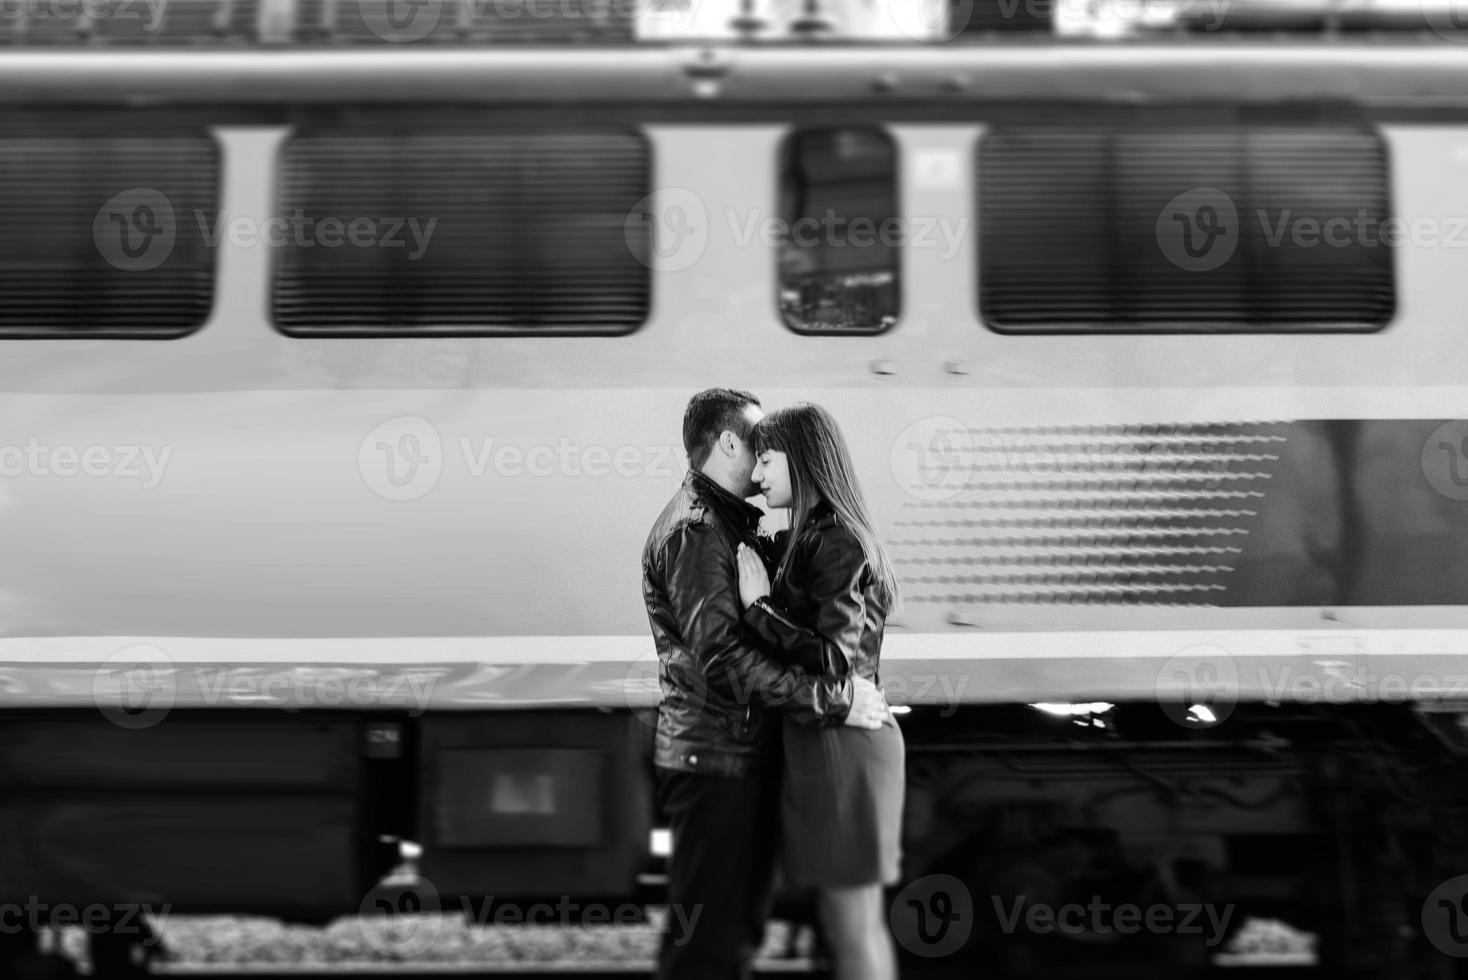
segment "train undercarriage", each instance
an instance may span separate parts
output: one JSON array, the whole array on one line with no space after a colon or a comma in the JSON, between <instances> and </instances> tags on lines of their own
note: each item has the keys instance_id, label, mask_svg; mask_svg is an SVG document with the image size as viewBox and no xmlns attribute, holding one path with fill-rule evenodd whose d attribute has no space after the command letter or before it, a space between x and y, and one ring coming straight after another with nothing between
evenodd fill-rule
<instances>
[{"instance_id":1,"label":"train undercarriage","mask_svg":"<svg viewBox=\"0 0 1468 980\"><path fill-rule=\"evenodd\" d=\"M1057 717L1026 708L975 709L948 719L915 711L908 719L907 875L950 874L961 882L973 907L974 934L963 951L976 963L998 964L1010 976L1040 975L1062 963L1100 957L1169 963L1175 976L1202 972L1250 917L1280 918L1317 936L1317 960L1328 976L1441 978L1462 975L1423 924L1423 906L1436 887L1460 874L1465 866L1465 738L1456 713L1426 713L1404 705L1239 705L1224 724L1184 731L1152 703Z\"/></svg>"},{"instance_id":2,"label":"train undercarriage","mask_svg":"<svg viewBox=\"0 0 1468 980\"><path fill-rule=\"evenodd\" d=\"M971 965L988 976L1044 976L1077 963L1166 964L1171 976L1201 975L1249 918L1278 918L1317 936L1317 960L1329 976L1443 979L1466 975L1455 955L1462 898L1451 883L1468 865L1468 732L1456 711L1408 705L1239 704L1224 724L1181 727L1154 703L1041 709L1025 705L914 708L901 717L908 745L904 881L893 889L893 926L911 971ZM623 711L506 712L408 716L297 713L179 712L157 728L130 732L90 711L16 711L0 719L0 874L7 917L0 938L0 975L47 976L36 943L57 910L86 916L97 977L144 976L155 944L140 910L166 907L178 913L251 913L319 923L343 914L455 911L483 901L652 900L657 861L647 845L654 826L646 714ZM404 841L422 848L406 886L401 878Z\"/></svg>"}]
</instances>

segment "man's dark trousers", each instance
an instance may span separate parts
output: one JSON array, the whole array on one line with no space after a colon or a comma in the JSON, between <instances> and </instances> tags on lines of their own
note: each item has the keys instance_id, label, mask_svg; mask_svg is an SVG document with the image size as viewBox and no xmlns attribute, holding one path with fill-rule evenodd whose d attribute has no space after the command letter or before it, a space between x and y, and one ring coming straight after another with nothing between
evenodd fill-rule
<instances>
[{"instance_id":1,"label":"man's dark trousers","mask_svg":"<svg viewBox=\"0 0 1468 980\"><path fill-rule=\"evenodd\" d=\"M737 777L689 773L658 768L660 805L669 818L673 843L669 869L670 922L662 942L656 980L741 980L749 975L747 965L760 943L773 896L773 878L780 792L778 770ZM698 918L687 935L682 928L696 913Z\"/></svg>"}]
</instances>

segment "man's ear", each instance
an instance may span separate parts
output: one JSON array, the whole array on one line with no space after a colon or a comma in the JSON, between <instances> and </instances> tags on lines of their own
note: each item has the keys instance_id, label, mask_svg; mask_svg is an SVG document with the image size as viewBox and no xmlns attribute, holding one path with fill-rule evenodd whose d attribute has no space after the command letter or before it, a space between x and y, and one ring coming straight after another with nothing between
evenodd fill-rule
<instances>
[{"instance_id":1,"label":"man's ear","mask_svg":"<svg viewBox=\"0 0 1468 980\"><path fill-rule=\"evenodd\" d=\"M731 430L724 430L720 433L719 440L720 448L724 451L726 455L733 456L737 455L738 449L738 445L737 438Z\"/></svg>"}]
</instances>

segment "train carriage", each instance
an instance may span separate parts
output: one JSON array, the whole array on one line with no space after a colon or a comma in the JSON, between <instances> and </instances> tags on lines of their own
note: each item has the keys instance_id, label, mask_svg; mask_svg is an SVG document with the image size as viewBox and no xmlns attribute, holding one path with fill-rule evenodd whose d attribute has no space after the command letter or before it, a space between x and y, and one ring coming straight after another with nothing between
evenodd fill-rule
<instances>
[{"instance_id":1,"label":"train carriage","mask_svg":"<svg viewBox=\"0 0 1468 980\"><path fill-rule=\"evenodd\" d=\"M319 920L368 907L407 841L421 848L421 880L446 907L475 895L645 897L651 854L650 717L658 691L636 560L648 526L685 471L677 427L688 395L713 384L753 389L769 405L818 400L842 422L902 580L906 605L889 624L882 677L909 739L906 879L953 876L973 901L975 929L950 955L1046 962L1098 939L1005 928L988 907L1096 894L1142 905L1202 903L1280 915L1323 934L1333 968L1373 976L1450 974L1441 916L1422 902L1461 869L1462 767L1468 694L1468 435L1457 285L1468 257L1468 52L1454 44L1225 39L1094 44L527 47L16 49L0 64L0 823L0 901L139 904ZM1146 937L1183 971L1201 968L1213 947L1175 935Z\"/></svg>"}]
</instances>

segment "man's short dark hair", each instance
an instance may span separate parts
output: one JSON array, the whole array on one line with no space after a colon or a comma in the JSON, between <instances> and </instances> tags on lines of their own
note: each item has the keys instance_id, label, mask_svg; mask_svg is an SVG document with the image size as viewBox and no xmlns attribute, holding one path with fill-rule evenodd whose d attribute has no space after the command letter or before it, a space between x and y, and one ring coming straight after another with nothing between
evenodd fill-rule
<instances>
[{"instance_id":1,"label":"man's short dark hair","mask_svg":"<svg viewBox=\"0 0 1468 980\"><path fill-rule=\"evenodd\" d=\"M690 467L696 470L702 467L720 434L726 430L732 431L747 441L752 427L743 413L748 405L760 407L758 397L746 391L724 388L714 388L699 392L691 398L685 411L683 426L683 440Z\"/></svg>"}]
</instances>

